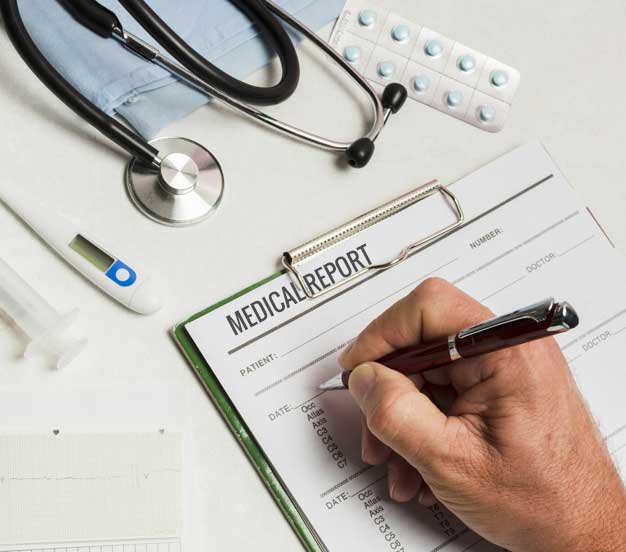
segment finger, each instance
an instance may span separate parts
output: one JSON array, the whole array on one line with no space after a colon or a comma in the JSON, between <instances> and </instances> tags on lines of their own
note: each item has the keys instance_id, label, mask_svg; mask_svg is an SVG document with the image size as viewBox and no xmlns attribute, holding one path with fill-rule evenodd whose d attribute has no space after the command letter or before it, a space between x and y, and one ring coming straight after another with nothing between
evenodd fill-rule
<instances>
[{"instance_id":1,"label":"finger","mask_svg":"<svg viewBox=\"0 0 626 552\"><path fill-rule=\"evenodd\" d=\"M437 385L448 385L451 383L447 367L439 367L426 371L422 373L423 378L430 383Z\"/></svg>"},{"instance_id":2,"label":"finger","mask_svg":"<svg viewBox=\"0 0 626 552\"><path fill-rule=\"evenodd\" d=\"M388 461L392 451L369 431L364 415L362 417L362 433L361 437L362 455L362 460L369 465L381 465Z\"/></svg>"},{"instance_id":3,"label":"finger","mask_svg":"<svg viewBox=\"0 0 626 552\"><path fill-rule=\"evenodd\" d=\"M420 490L418 496L418 503L425 507L430 507L437 503L438 501L431 489L425 483Z\"/></svg>"},{"instance_id":4,"label":"finger","mask_svg":"<svg viewBox=\"0 0 626 552\"><path fill-rule=\"evenodd\" d=\"M413 383L417 389L421 389L424 387L425 383L424 377L420 374L412 374L414 375L409 375L407 376Z\"/></svg>"},{"instance_id":5,"label":"finger","mask_svg":"<svg viewBox=\"0 0 626 552\"><path fill-rule=\"evenodd\" d=\"M407 296L396 303L368 325L352 344L339 358L340 363L344 369L350 369L364 362L375 360L394 350L423 341L430 341L453 334L462 329L492 316L488 309L451 284L441 279L433 278L426 280Z\"/></svg>"},{"instance_id":6,"label":"finger","mask_svg":"<svg viewBox=\"0 0 626 552\"><path fill-rule=\"evenodd\" d=\"M430 466L444 455L446 447L445 439L446 417L427 397L416 388L412 381L401 374L376 363L371 362L359 366L351 373L349 381L349 390L365 416L369 430L383 443L402 456L415 467Z\"/></svg>"},{"instance_id":7,"label":"finger","mask_svg":"<svg viewBox=\"0 0 626 552\"><path fill-rule=\"evenodd\" d=\"M435 385L428 383L426 383L422 390L439 409L444 413L449 414L452 407L456 400L458 395L452 386L448 385Z\"/></svg>"},{"instance_id":8,"label":"finger","mask_svg":"<svg viewBox=\"0 0 626 552\"><path fill-rule=\"evenodd\" d=\"M416 497L422 484L422 479L416 469L408 464L402 457L394 454L391 457L388 464L388 482L390 498L398 502L406 502Z\"/></svg>"}]
</instances>

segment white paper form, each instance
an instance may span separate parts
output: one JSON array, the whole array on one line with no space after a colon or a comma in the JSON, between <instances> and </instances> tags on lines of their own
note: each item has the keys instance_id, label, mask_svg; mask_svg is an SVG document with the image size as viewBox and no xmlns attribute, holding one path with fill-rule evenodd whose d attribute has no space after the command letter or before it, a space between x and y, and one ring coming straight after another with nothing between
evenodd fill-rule
<instances>
[{"instance_id":1,"label":"white paper form","mask_svg":"<svg viewBox=\"0 0 626 552\"><path fill-rule=\"evenodd\" d=\"M352 549L357 541L360 551L484 551L496 548L480 539L439 505L427 510L413 503L398 505L388 499L385 467L364 466L360 458L360 422L358 410L345 391L319 392L318 385L338 372L337 354L375 317L430 275L444 277L501 314L551 296L573 303L582 321L578 328L557 338L612 451L619 451L626 443L626 401L622 400L626 379L622 356L626 341L626 265L541 145L529 143L450 186L465 210L466 225L390 270L369 277L313 301L303 299L287 274L276 278L188 324L186 328L324 547L335 552ZM451 207L441 198L432 196L310 261L309 270L319 286L327 285L340 269L348 270L351 263L384 262L409 243L453 221Z\"/></svg>"}]
</instances>

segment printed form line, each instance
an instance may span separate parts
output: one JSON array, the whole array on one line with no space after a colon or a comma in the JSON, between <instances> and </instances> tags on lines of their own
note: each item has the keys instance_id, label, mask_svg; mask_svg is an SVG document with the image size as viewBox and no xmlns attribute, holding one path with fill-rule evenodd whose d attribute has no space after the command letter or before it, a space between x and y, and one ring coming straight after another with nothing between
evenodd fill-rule
<instances>
[{"instance_id":1,"label":"printed form line","mask_svg":"<svg viewBox=\"0 0 626 552\"><path fill-rule=\"evenodd\" d=\"M304 401L300 404L295 407L295 409L297 409L301 407L307 403L326 393L326 390L324 390L312 397Z\"/></svg>"},{"instance_id":2,"label":"printed form line","mask_svg":"<svg viewBox=\"0 0 626 552\"><path fill-rule=\"evenodd\" d=\"M324 497L340 488L346 484L352 481L368 471L376 467L372 465L366 465L361 469L346 478L320 494L320 498L324 498Z\"/></svg>"},{"instance_id":3,"label":"printed form line","mask_svg":"<svg viewBox=\"0 0 626 552\"><path fill-rule=\"evenodd\" d=\"M575 245L569 248L563 252L557 255L560 257L564 256L573 251L579 247L583 245L595 237L593 234Z\"/></svg>"},{"instance_id":4,"label":"printed form line","mask_svg":"<svg viewBox=\"0 0 626 552\"><path fill-rule=\"evenodd\" d=\"M625 308L614 315L600 323L595 326L586 332L561 347L562 352L563 351L570 347L609 323L625 314L626 310Z\"/></svg>"},{"instance_id":5,"label":"printed form line","mask_svg":"<svg viewBox=\"0 0 626 552\"><path fill-rule=\"evenodd\" d=\"M521 277L508 284L487 296L480 300L483 302L493 297L503 291L511 287L519 282L525 278L525 276L521 276Z\"/></svg>"},{"instance_id":6,"label":"printed form line","mask_svg":"<svg viewBox=\"0 0 626 552\"><path fill-rule=\"evenodd\" d=\"M626 424L625 424L615 430L611 433L607 435L604 439L605 441L611 439L623 431L626 430Z\"/></svg>"},{"instance_id":7,"label":"printed form line","mask_svg":"<svg viewBox=\"0 0 626 552\"><path fill-rule=\"evenodd\" d=\"M616 455L624 449L626 448L626 443L623 444L614 450L609 453L614 456Z\"/></svg>"},{"instance_id":8,"label":"printed form line","mask_svg":"<svg viewBox=\"0 0 626 552\"><path fill-rule=\"evenodd\" d=\"M366 490L379 482L387 478L389 476L386 474L382 476L356 492L350 496L352 498L362 492Z\"/></svg>"},{"instance_id":9,"label":"printed form line","mask_svg":"<svg viewBox=\"0 0 626 552\"><path fill-rule=\"evenodd\" d=\"M301 367L293 371L278 379L254 393L254 396L257 397L270 390L307 369L315 365L343 349L349 342L349 341L339 345Z\"/></svg>"}]
</instances>

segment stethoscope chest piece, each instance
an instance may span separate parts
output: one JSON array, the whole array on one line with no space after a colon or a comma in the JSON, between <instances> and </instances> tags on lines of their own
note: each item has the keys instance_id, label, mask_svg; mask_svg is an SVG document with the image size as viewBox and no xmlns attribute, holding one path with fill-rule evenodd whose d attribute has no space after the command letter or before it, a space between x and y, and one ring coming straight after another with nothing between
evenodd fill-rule
<instances>
[{"instance_id":1,"label":"stethoscope chest piece","mask_svg":"<svg viewBox=\"0 0 626 552\"><path fill-rule=\"evenodd\" d=\"M171 226L181 226L190 225L203 221L216 210L222 198L224 187L224 178L222 170L216 158L206 148L195 142L182 138L158 138L149 143L159 150L160 167L150 166L135 158L128 164L126 172L126 186L131 200L142 213L156 222Z\"/></svg>"}]
</instances>

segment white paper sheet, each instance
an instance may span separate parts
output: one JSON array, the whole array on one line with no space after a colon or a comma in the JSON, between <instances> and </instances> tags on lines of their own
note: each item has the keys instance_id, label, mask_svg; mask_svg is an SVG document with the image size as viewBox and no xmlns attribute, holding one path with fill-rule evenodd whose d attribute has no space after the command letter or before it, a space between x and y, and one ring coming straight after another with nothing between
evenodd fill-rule
<instances>
[{"instance_id":1,"label":"white paper sheet","mask_svg":"<svg viewBox=\"0 0 626 552\"><path fill-rule=\"evenodd\" d=\"M65 541L88 541L106 542L122 538L131 539L167 538L180 536L182 496L182 440L180 434L155 432L150 434L68 434L61 432L41 435L0 435L0 543L57 543Z\"/></svg>"},{"instance_id":2,"label":"white paper sheet","mask_svg":"<svg viewBox=\"0 0 626 552\"><path fill-rule=\"evenodd\" d=\"M99 543L91 541L89 542L77 542L31 545L8 549L7 552L182 552L180 539L157 539L122 541L108 541Z\"/></svg>"},{"instance_id":3,"label":"white paper sheet","mask_svg":"<svg viewBox=\"0 0 626 552\"><path fill-rule=\"evenodd\" d=\"M466 226L394 268L328 297L284 303L286 295L295 295L289 276L283 275L187 325L188 331L318 536L321 546L334 551L352 550L357 541L362 552L375 551L482 551L494 549L439 506L427 510L413 503L401 505L389 501L384 468L364 466L360 458L360 425L358 409L344 392L318 392L318 385L338 372L337 354L377 315L429 276L438 275L451 281L501 314L551 296L572 302L582 319L578 328L558 339L582 390L612 450L617 451L626 444L626 401L622 400L626 381L621 353L626 346L626 265L541 145L529 143L450 186L465 208ZM440 197L434 197L413 206L311 261L310 272L362 245L373 262L385 261L413 240L453 221L451 209ZM261 304L273 311L264 321Z\"/></svg>"},{"instance_id":4,"label":"white paper sheet","mask_svg":"<svg viewBox=\"0 0 626 552\"><path fill-rule=\"evenodd\" d=\"M101 387L20 387L0 389L0 552L25 552L37 550L60 552L177 552L182 551L183 488L188 489L190 470L185 468L183 450L185 411L178 394L170 385L151 384Z\"/></svg>"}]
</instances>

